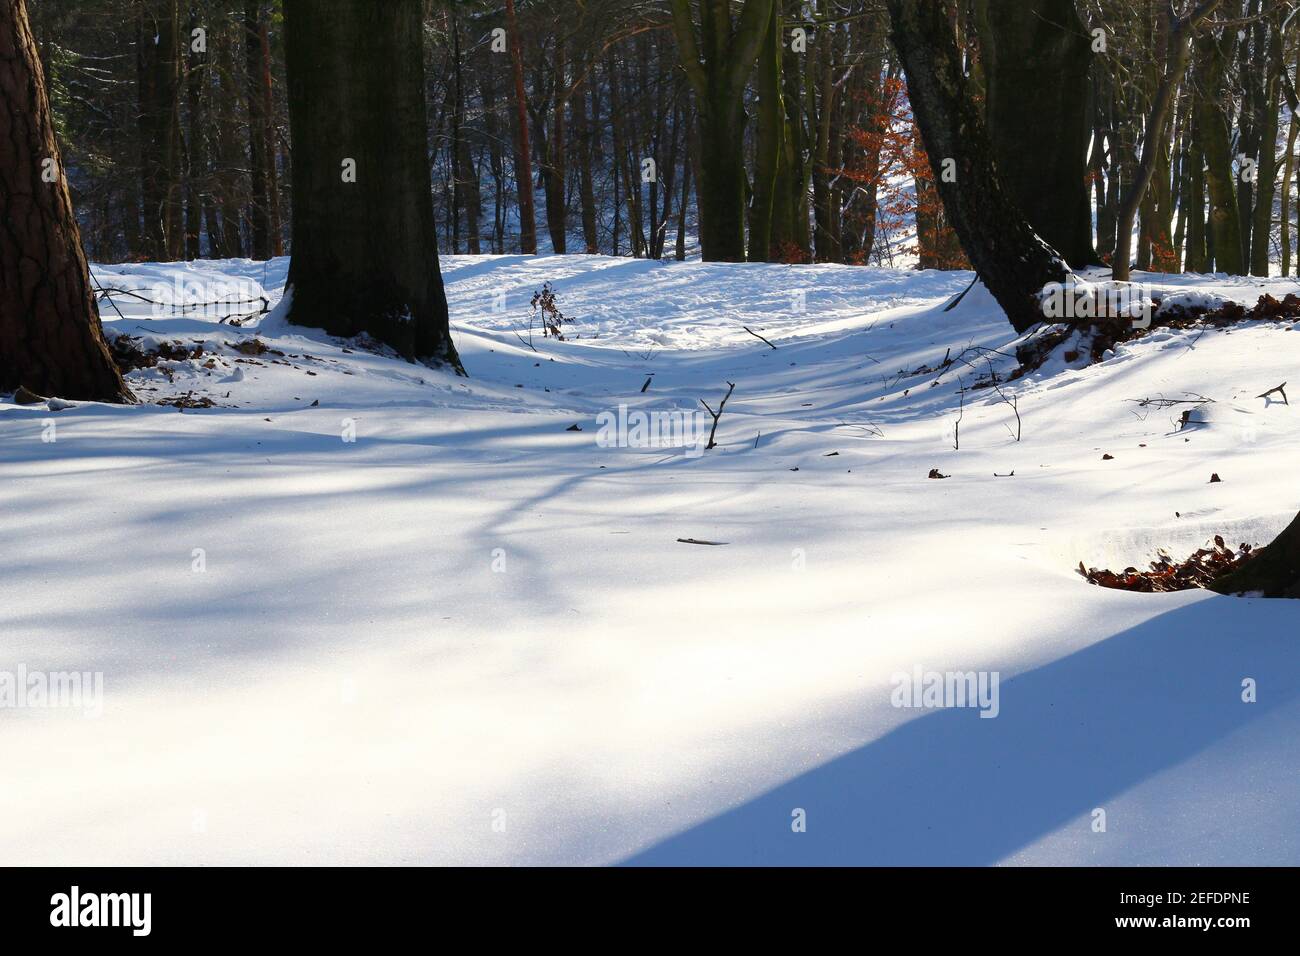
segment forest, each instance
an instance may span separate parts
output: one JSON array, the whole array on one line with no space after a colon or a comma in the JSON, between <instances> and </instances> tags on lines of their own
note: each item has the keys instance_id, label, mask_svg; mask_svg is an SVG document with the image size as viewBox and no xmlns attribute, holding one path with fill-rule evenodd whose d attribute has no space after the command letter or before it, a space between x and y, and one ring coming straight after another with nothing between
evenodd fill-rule
<instances>
[{"instance_id":1,"label":"forest","mask_svg":"<svg viewBox=\"0 0 1300 956\"><path fill-rule=\"evenodd\" d=\"M0 722L0 741L22 760L65 747L104 791L103 813L78 816L72 768L15 784L0 854L27 864L844 865L1296 865L1300 794L1300 499L1294 479L1300 425L1286 392L1300 387L1300 3L1263 0L0 0L0 535L17 559L0 584L0 711L53 710L51 720ZM432 820L419 801L436 790L446 809Z\"/></svg>"}]
</instances>

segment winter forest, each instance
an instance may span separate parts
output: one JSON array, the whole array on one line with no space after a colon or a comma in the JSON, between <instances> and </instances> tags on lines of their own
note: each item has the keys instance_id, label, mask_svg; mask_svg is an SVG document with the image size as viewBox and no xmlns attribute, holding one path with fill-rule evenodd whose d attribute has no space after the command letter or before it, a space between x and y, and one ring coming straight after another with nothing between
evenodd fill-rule
<instances>
[{"instance_id":1,"label":"winter forest","mask_svg":"<svg viewBox=\"0 0 1300 956\"><path fill-rule=\"evenodd\" d=\"M1254 866L1300 862L1300 413L1300 228L1300 2L1252 0L0 0L0 547L0 747L10 765L47 768L0 781L0 861L20 865Z\"/></svg>"}]
</instances>

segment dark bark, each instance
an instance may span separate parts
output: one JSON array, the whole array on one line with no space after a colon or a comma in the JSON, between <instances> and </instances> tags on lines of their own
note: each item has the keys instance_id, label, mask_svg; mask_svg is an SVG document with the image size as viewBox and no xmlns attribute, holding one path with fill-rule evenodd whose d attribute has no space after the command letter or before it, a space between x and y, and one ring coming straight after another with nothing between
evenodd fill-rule
<instances>
[{"instance_id":1,"label":"dark bark","mask_svg":"<svg viewBox=\"0 0 1300 956\"><path fill-rule=\"evenodd\" d=\"M147 255L159 261L182 259L184 250L182 184L182 150L179 114L180 63L177 0L145 0L139 8L137 26L137 71L139 114L141 188L144 222L143 236Z\"/></svg>"},{"instance_id":2,"label":"dark bark","mask_svg":"<svg viewBox=\"0 0 1300 956\"><path fill-rule=\"evenodd\" d=\"M1232 164L1232 152L1226 115L1219 104L1226 64L1221 44L1212 33L1206 32L1196 39L1197 62L1194 101L1195 120L1205 161L1205 177L1209 199L1208 225L1211 235L1215 270L1235 274L1244 273L1245 261L1240 213Z\"/></svg>"},{"instance_id":3,"label":"dark bark","mask_svg":"<svg viewBox=\"0 0 1300 956\"><path fill-rule=\"evenodd\" d=\"M466 101L459 21L454 3L450 8L450 26L452 34L455 77L455 100L452 118L453 128L454 201L458 222L460 212L464 212L466 221L467 248L470 255L481 254L480 225L482 203L478 172L473 163L466 121Z\"/></svg>"},{"instance_id":4,"label":"dark bark","mask_svg":"<svg viewBox=\"0 0 1300 956\"><path fill-rule=\"evenodd\" d=\"M744 160L744 90L769 24L773 0L746 0L733 23L730 0L703 0L700 4L700 30L697 38L688 0L672 0L673 21L680 61L696 93L697 107L699 177L696 184L699 198L702 254L705 261L744 261L747 175Z\"/></svg>"},{"instance_id":5,"label":"dark bark","mask_svg":"<svg viewBox=\"0 0 1300 956\"><path fill-rule=\"evenodd\" d=\"M1067 271L1060 255L1037 236L1000 182L983 118L965 87L961 53L951 32L952 0L889 0L891 35L906 72L910 100L948 217L968 258L1017 331L1024 332L1043 319L1036 295L1047 283L1064 281ZM955 179L946 175L945 159L952 160Z\"/></svg>"},{"instance_id":6,"label":"dark bark","mask_svg":"<svg viewBox=\"0 0 1300 956\"><path fill-rule=\"evenodd\" d=\"M404 357L461 366L450 336L447 304L438 261L426 140L426 113L421 0L392 0L378 5L365 0L285 0L290 119L295 147L292 154L294 247L285 294L292 296L288 320L346 337L365 333L393 347ZM355 182L345 176L348 160L355 161Z\"/></svg>"},{"instance_id":7,"label":"dark bark","mask_svg":"<svg viewBox=\"0 0 1300 956\"><path fill-rule=\"evenodd\" d=\"M0 392L25 387L38 395L108 402L134 401L105 344L53 126L48 95L24 0L0 0L0 139L6 146L0 153Z\"/></svg>"},{"instance_id":8,"label":"dark bark","mask_svg":"<svg viewBox=\"0 0 1300 956\"><path fill-rule=\"evenodd\" d=\"M1210 589L1225 594L1260 592L1266 597L1300 598L1300 514L1280 535L1245 565L1217 579L1209 585Z\"/></svg>"},{"instance_id":9,"label":"dark bark","mask_svg":"<svg viewBox=\"0 0 1300 956\"><path fill-rule=\"evenodd\" d=\"M597 216L592 165L593 149L591 127L588 117L588 88L591 84L584 83L577 92L573 105L573 112L579 176L579 195L585 252L589 254L598 254ZM594 89L589 92L594 96Z\"/></svg>"},{"instance_id":10,"label":"dark bark","mask_svg":"<svg viewBox=\"0 0 1300 956\"><path fill-rule=\"evenodd\" d=\"M514 0L506 0L506 8L513 76L516 112L515 141L515 168L520 218L520 240L521 250L524 254L533 255L537 252L531 149L528 125L527 97L525 93L522 51Z\"/></svg>"},{"instance_id":11,"label":"dark bark","mask_svg":"<svg viewBox=\"0 0 1300 956\"><path fill-rule=\"evenodd\" d=\"M1096 263L1087 182L1089 65L1092 59L1089 34L1078 14L1075 0L982 0L979 30L986 91L986 121L999 175L1037 233L1075 267ZM1046 136L1040 123L1050 123L1052 133Z\"/></svg>"},{"instance_id":12,"label":"dark bark","mask_svg":"<svg viewBox=\"0 0 1300 956\"><path fill-rule=\"evenodd\" d=\"M272 246L269 207L267 142L265 129L268 122L261 82L262 66L262 44L261 40L263 11L261 0L246 0L243 20L246 70L246 96L249 124L249 160L251 197L248 216L251 228L251 254L254 259L269 259L272 254Z\"/></svg>"}]
</instances>

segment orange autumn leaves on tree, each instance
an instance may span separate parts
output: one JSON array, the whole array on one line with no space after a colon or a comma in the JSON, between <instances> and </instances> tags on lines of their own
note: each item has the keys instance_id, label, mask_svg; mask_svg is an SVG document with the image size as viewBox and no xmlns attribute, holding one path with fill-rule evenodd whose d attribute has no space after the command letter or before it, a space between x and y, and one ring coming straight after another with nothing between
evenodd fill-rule
<instances>
[{"instance_id":1,"label":"orange autumn leaves on tree","mask_svg":"<svg viewBox=\"0 0 1300 956\"><path fill-rule=\"evenodd\" d=\"M912 115L903 79L890 76L884 80L879 93L868 92L868 118L865 125L849 127L847 135L856 148L850 152L854 160L838 173L867 192L874 187L876 199L873 209L869 203L853 203L869 210L860 214L865 229L875 228L872 249L877 262L891 264L896 257L916 256L919 268L970 269L953 228L948 223L929 162ZM915 225L914 235L907 236L910 225ZM859 261L867 257L860 251Z\"/></svg>"}]
</instances>

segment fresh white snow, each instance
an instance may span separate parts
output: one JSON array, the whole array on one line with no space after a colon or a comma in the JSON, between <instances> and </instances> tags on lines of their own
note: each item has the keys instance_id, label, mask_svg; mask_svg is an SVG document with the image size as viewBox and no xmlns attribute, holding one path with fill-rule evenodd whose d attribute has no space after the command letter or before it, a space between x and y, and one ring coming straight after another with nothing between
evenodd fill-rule
<instances>
[{"instance_id":1,"label":"fresh white snow","mask_svg":"<svg viewBox=\"0 0 1300 956\"><path fill-rule=\"evenodd\" d=\"M1265 544L1300 508L1300 407L1253 397L1286 380L1300 396L1300 331L1284 321L1203 333L1159 331L1087 369L1057 362L1001 389L969 389L983 373L1015 364L985 351L943 371L908 374L976 346L1008 352L1015 335L981 287L944 313L971 274L844 267L670 263L582 256L444 258L455 337L469 377L406 363L265 316L239 329L198 313L159 316L129 295L101 305L107 334L205 345L204 356L130 374L142 400L208 396L218 408L21 407L0 398L0 671L103 673L102 715L39 707L0 707L0 861L10 864L255 863L618 863L1300 864L1300 603L1185 593L1142 596L1090 587L1073 569L1141 564L1163 546L1179 559L1214 536ZM96 281L116 290L255 282L279 300L288 260L96 266ZM714 410L733 382L711 451L598 444L602 413ZM893 707L893 675L915 670L998 673L999 712ZM1289 279L1135 276L1186 301L1297 291ZM563 343L528 334L528 299L548 279L573 323ZM1134 399L1211 397L1185 431L1176 408L1139 407ZM241 355L232 346L255 336L281 354ZM1242 702L1244 680L1257 682L1257 702Z\"/></svg>"}]
</instances>

